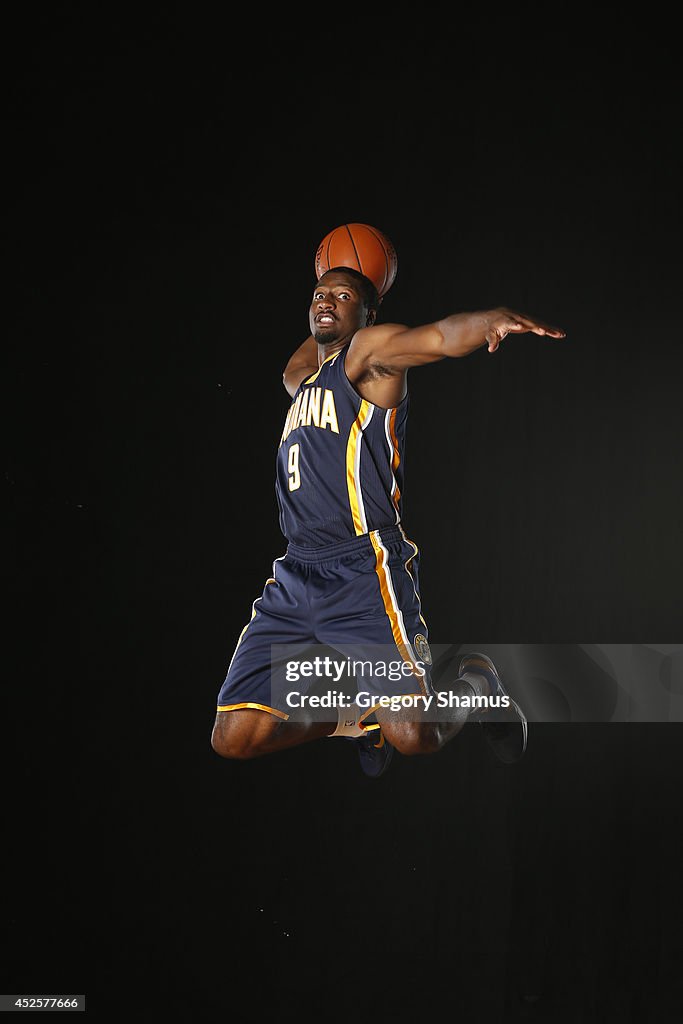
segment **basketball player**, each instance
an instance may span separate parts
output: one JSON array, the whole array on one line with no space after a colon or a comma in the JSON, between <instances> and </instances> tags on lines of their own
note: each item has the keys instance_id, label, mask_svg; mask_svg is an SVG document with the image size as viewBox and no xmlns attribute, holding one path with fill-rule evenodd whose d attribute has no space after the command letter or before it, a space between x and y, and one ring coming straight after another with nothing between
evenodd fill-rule
<instances>
[{"instance_id":1,"label":"basketball player","mask_svg":"<svg viewBox=\"0 0 683 1024\"><path fill-rule=\"evenodd\" d=\"M461 313L418 327L376 323L380 300L373 282L353 269L337 266L322 275L315 286L309 312L311 336L295 351L284 369L284 385L292 399L276 458L276 489L282 531L288 542L286 554L278 559L237 645L220 692L212 740L214 751L227 758L251 758L324 737L347 737L356 741L364 771L371 776L383 774L395 749L406 755L435 753L460 732L467 720L478 720L497 755L508 764L520 758L526 746L527 724L523 712L507 693L491 660L477 651L466 655L436 690L426 627L420 608L417 547L405 535L401 519L405 435L408 406L407 371L440 360L465 356L486 345L493 354L507 335L529 332L559 339L564 331L507 308ZM316 713L301 700L312 676L285 685L285 672L316 643L342 655L341 664L380 650L377 666L394 658L406 674L393 683L380 671L362 680L363 691L370 695L362 706L359 699ZM286 647L287 658L271 661L271 646ZM390 697L409 697L413 704L399 709Z\"/></svg>"}]
</instances>

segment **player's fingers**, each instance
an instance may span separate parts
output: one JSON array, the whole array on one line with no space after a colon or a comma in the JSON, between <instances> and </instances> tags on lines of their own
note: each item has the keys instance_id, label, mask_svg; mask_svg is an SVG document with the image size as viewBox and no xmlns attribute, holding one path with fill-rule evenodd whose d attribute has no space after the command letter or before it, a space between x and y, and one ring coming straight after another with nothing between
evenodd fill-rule
<instances>
[{"instance_id":1,"label":"player's fingers","mask_svg":"<svg viewBox=\"0 0 683 1024\"><path fill-rule=\"evenodd\" d=\"M566 334L563 330L543 324L537 324L533 327L529 329L538 335L549 336L556 338L561 338L566 337Z\"/></svg>"},{"instance_id":2,"label":"player's fingers","mask_svg":"<svg viewBox=\"0 0 683 1024\"><path fill-rule=\"evenodd\" d=\"M567 336L562 329L550 325L544 322L533 319L525 314L516 313L510 317L516 325L512 330L516 330L517 332L526 331L532 332L538 335L547 335L558 338Z\"/></svg>"},{"instance_id":3,"label":"player's fingers","mask_svg":"<svg viewBox=\"0 0 683 1024\"><path fill-rule=\"evenodd\" d=\"M516 333L531 332L541 336L548 336L556 338L562 338L566 337L566 333L562 330L548 325L536 322L520 322L509 328L510 331L515 331Z\"/></svg>"},{"instance_id":4,"label":"player's fingers","mask_svg":"<svg viewBox=\"0 0 683 1024\"><path fill-rule=\"evenodd\" d=\"M495 352L504 338L509 333L520 333L533 332L540 336L550 336L556 338L562 338L566 336L565 332L560 329L535 320L523 314L514 314L506 313L503 318L492 324L486 336L489 354Z\"/></svg>"}]
</instances>

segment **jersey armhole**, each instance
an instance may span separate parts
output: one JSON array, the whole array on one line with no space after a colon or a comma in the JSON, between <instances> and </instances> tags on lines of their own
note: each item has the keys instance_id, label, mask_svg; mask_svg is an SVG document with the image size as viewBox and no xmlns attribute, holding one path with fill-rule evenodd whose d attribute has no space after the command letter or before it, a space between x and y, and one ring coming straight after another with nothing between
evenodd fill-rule
<instances>
[{"instance_id":1,"label":"jersey armhole","mask_svg":"<svg viewBox=\"0 0 683 1024\"><path fill-rule=\"evenodd\" d=\"M351 343L349 343L342 351L343 356L340 364L342 379L348 391L358 402L367 401L361 396L347 376L345 365L345 361L348 350ZM408 404L409 394L408 389L405 395L401 401L397 406L387 407L376 405L370 402L368 403L383 412L390 412L396 410L398 411Z\"/></svg>"}]
</instances>

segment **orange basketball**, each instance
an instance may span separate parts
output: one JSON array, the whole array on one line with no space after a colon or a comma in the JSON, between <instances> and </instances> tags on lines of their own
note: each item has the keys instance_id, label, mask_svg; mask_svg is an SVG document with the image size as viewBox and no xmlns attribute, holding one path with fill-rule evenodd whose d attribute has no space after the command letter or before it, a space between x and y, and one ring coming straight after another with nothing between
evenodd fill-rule
<instances>
[{"instance_id":1,"label":"orange basketball","mask_svg":"<svg viewBox=\"0 0 683 1024\"><path fill-rule=\"evenodd\" d=\"M374 283L380 296L384 296L393 284L397 270L397 256L391 241L378 229L369 225L358 223L340 225L328 233L318 247L315 258L316 280L329 270L336 267L350 267L362 273Z\"/></svg>"}]
</instances>

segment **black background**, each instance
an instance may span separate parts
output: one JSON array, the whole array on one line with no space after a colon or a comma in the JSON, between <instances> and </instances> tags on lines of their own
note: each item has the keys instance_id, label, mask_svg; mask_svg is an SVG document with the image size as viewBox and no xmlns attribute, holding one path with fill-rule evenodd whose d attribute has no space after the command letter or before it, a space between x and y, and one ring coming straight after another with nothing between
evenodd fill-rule
<instances>
[{"instance_id":1,"label":"black background","mask_svg":"<svg viewBox=\"0 0 683 1024\"><path fill-rule=\"evenodd\" d=\"M316 1013L327 1019L412 1019L427 1012L484 1021L670 1021L680 1012L680 874L674 854L683 758L679 726L538 726L522 764L504 770L469 731L434 758L398 759L386 777L369 783L350 744L323 742L251 763L222 762L208 746L216 695L240 631L283 543L274 498L274 456L288 402L280 376L290 352L305 338L315 248L329 228L351 220L375 224L395 242L400 266L381 318L418 325L457 310L510 305L562 326L567 339L512 338L496 352L412 372L404 523L421 550L423 605L434 643L457 643L466 634L529 642L676 640L681 620L680 80L673 27L656 19L584 24L569 4L524 25L515 14L373 18L350 10L244 15L238 25L180 5L155 14L71 5L36 8L8 27L11 68L7 149L11 307L3 373L10 575L6 738L7 890L2 912L5 989L89 993L90 1005L129 1020L175 1011L196 1020Z\"/></svg>"}]
</instances>

